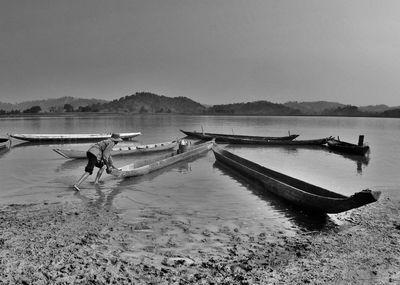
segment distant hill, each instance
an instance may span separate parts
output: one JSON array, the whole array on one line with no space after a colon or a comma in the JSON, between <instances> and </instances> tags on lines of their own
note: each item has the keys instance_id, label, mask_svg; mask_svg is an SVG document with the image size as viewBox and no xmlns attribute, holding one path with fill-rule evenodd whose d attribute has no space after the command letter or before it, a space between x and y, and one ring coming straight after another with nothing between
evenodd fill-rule
<instances>
[{"instance_id":1,"label":"distant hill","mask_svg":"<svg viewBox=\"0 0 400 285\"><path fill-rule=\"evenodd\" d=\"M307 115L316 115L321 113L327 110L332 110L340 107L344 107L345 105L340 103L323 101L305 102L290 101L283 104L284 106L301 111L302 114Z\"/></svg>"},{"instance_id":2,"label":"distant hill","mask_svg":"<svg viewBox=\"0 0 400 285\"><path fill-rule=\"evenodd\" d=\"M381 113L390 110L395 109L399 109L400 107L390 107L386 105L382 104L380 105L375 105L361 106L360 105L359 110L366 112L377 113Z\"/></svg>"},{"instance_id":3,"label":"distant hill","mask_svg":"<svg viewBox=\"0 0 400 285\"><path fill-rule=\"evenodd\" d=\"M281 104L272 103L267 101L253 101L255 102L240 103L221 105L215 105L207 109L207 113L216 114L229 114L252 115L301 115L301 111L286 106Z\"/></svg>"},{"instance_id":4,"label":"distant hill","mask_svg":"<svg viewBox=\"0 0 400 285\"><path fill-rule=\"evenodd\" d=\"M76 109L81 106L83 107L95 104L104 103L109 101L104 100L94 99L88 99L69 97L61 97L61 98L41 100L27 101L19 103L14 104L6 103L0 103L0 109L7 111L15 110L19 110L23 111L34 106L40 106L43 112L59 112L63 110L65 104L69 104Z\"/></svg>"},{"instance_id":5,"label":"distant hill","mask_svg":"<svg viewBox=\"0 0 400 285\"><path fill-rule=\"evenodd\" d=\"M382 113L384 115L382 116L389 117L393 117L400 118L400 109L398 106L396 110L396 108L393 108L389 110L387 110Z\"/></svg>"},{"instance_id":6,"label":"distant hill","mask_svg":"<svg viewBox=\"0 0 400 285\"><path fill-rule=\"evenodd\" d=\"M173 113L196 114L202 113L207 109L204 106L186 97L168 97L146 92L142 92L127 96L121 98L98 106L99 111L114 112L121 112L144 113Z\"/></svg>"},{"instance_id":7,"label":"distant hill","mask_svg":"<svg viewBox=\"0 0 400 285\"><path fill-rule=\"evenodd\" d=\"M0 110L11 111L13 108L13 104L9 103L6 103L0 102Z\"/></svg>"},{"instance_id":8,"label":"distant hill","mask_svg":"<svg viewBox=\"0 0 400 285\"><path fill-rule=\"evenodd\" d=\"M346 116L350 117L361 116L368 116L369 113L361 111L358 107L350 105L346 105L342 107L338 107L334 109L327 109L320 113L322 114L319 115L332 116Z\"/></svg>"},{"instance_id":9,"label":"distant hill","mask_svg":"<svg viewBox=\"0 0 400 285\"><path fill-rule=\"evenodd\" d=\"M382 104L380 105L376 105L360 106L359 109L360 110L368 112L383 112L390 109L387 105Z\"/></svg>"},{"instance_id":10,"label":"distant hill","mask_svg":"<svg viewBox=\"0 0 400 285\"><path fill-rule=\"evenodd\" d=\"M330 116L393 117L400 117L400 106L392 107L383 104L379 105L357 106L347 105L335 102L322 101L306 102L290 101L283 104L274 103L267 101L256 101L244 103L239 103L212 105L204 105L194 101L186 97L169 97L148 92L137 92L137 93L111 101L95 99L86 99L70 97L65 97L54 99L28 101L16 104L4 103L0 102L0 115L24 113L33 107L39 106L39 113L45 113L52 112L56 113L67 112L104 112L127 113L167 113L190 114L265 115L271 115L276 116L283 115L287 116L298 115ZM13 112L17 110L21 112Z\"/></svg>"},{"instance_id":11,"label":"distant hill","mask_svg":"<svg viewBox=\"0 0 400 285\"><path fill-rule=\"evenodd\" d=\"M301 111L305 115L315 115L338 116L389 116L389 114L398 114L395 112L388 112L392 110L400 109L400 106L394 107L390 107L383 104L377 105L359 106L355 106L347 105L335 102L320 101L308 102L303 102L291 101L283 104L283 105Z\"/></svg>"}]
</instances>

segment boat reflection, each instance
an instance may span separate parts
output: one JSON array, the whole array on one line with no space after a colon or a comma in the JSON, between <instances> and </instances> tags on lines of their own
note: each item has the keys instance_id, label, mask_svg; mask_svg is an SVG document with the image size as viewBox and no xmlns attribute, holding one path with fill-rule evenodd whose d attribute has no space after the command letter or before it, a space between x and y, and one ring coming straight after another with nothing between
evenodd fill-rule
<instances>
[{"instance_id":1,"label":"boat reflection","mask_svg":"<svg viewBox=\"0 0 400 285\"><path fill-rule=\"evenodd\" d=\"M71 146L71 145L76 146L81 146L85 148L87 147L88 148L92 145L96 143L97 142L88 142L78 141L80 142L73 141L60 143L50 142L25 142L18 140L13 140L12 147L13 148L21 148L33 146L50 146L56 148L67 148ZM136 140L128 140L130 141L125 141L121 143L123 146L124 142L126 144L135 144L140 142Z\"/></svg>"},{"instance_id":2,"label":"boat reflection","mask_svg":"<svg viewBox=\"0 0 400 285\"><path fill-rule=\"evenodd\" d=\"M153 180L159 176L168 172L173 171L181 173L187 173L192 171L190 163L197 159L195 158L189 159L191 160L183 161L178 163L142 176L121 179L116 183L113 186L109 187L110 180L116 179L110 176L105 176L102 180L98 185L93 185L96 191L96 195L88 195L83 192L77 192L76 194L78 198L79 198L89 206L104 207L108 209L113 206L113 200L121 193L127 189L132 189L132 186L144 182L148 182ZM82 165L82 160L70 160L63 164L66 170L69 167L75 167L79 161ZM107 187L103 186L108 183ZM130 199L128 196L124 198ZM139 203L138 201L134 201L135 203ZM136 189L135 189L135 191L141 191ZM149 191L145 193L150 194ZM161 194L157 194L158 197Z\"/></svg>"},{"instance_id":3,"label":"boat reflection","mask_svg":"<svg viewBox=\"0 0 400 285\"><path fill-rule=\"evenodd\" d=\"M205 155L203 154L192 158L185 161L182 161L177 163L141 176L131 177L127 177L120 180L117 185L119 187L124 187L143 182L148 182L153 180L159 176L165 173L172 171L184 174L184 173L188 173L192 171L190 163L195 161L197 159Z\"/></svg>"},{"instance_id":4,"label":"boat reflection","mask_svg":"<svg viewBox=\"0 0 400 285\"><path fill-rule=\"evenodd\" d=\"M55 169L55 172L62 172L68 170L73 170L78 168L82 168L82 170L83 170L87 163L87 160L83 159L69 159L71 160L67 160L60 165Z\"/></svg>"},{"instance_id":5,"label":"boat reflection","mask_svg":"<svg viewBox=\"0 0 400 285\"><path fill-rule=\"evenodd\" d=\"M8 138L6 138L0 137L0 157L4 155L6 153L11 149L11 140Z\"/></svg>"},{"instance_id":6,"label":"boat reflection","mask_svg":"<svg viewBox=\"0 0 400 285\"><path fill-rule=\"evenodd\" d=\"M62 147L68 145L73 145L71 144L78 145L88 145L89 147L89 144L80 142L76 143L72 142L67 144L59 144L49 143L31 142L21 142L13 141L12 148L24 148L34 146L45 146Z\"/></svg>"},{"instance_id":7,"label":"boat reflection","mask_svg":"<svg viewBox=\"0 0 400 285\"><path fill-rule=\"evenodd\" d=\"M297 206L292 204L281 198L265 190L262 185L254 180L247 178L237 171L226 166L216 161L213 165L213 167L219 170L225 175L238 182L257 196L268 203L274 210L282 214L296 225L301 231L322 231L329 230L337 226L327 214L309 212Z\"/></svg>"},{"instance_id":8,"label":"boat reflection","mask_svg":"<svg viewBox=\"0 0 400 285\"><path fill-rule=\"evenodd\" d=\"M229 144L231 145L227 145L227 149L240 149L245 148L246 150L251 149L256 151L258 150L264 150L267 148L271 148L278 149L282 153L286 155L297 155L300 149L304 149L316 151L324 151L335 154L335 155L339 155L347 159L354 161L356 164L356 169L358 174L362 174L363 169L369 164L370 159L368 155L364 156L348 154L332 150L327 147L323 145L319 146L320 145L314 146L307 145L279 146L266 146L250 145L242 146Z\"/></svg>"},{"instance_id":9,"label":"boat reflection","mask_svg":"<svg viewBox=\"0 0 400 285\"><path fill-rule=\"evenodd\" d=\"M356 164L357 173L360 174L362 174L363 167L364 167L368 166L370 159L369 155L354 155L336 151L328 148L329 147L325 147L325 151L327 151L336 155L339 155L347 159L354 161Z\"/></svg>"},{"instance_id":10,"label":"boat reflection","mask_svg":"<svg viewBox=\"0 0 400 285\"><path fill-rule=\"evenodd\" d=\"M264 150L267 148L280 150L280 152L284 154L295 155L299 152L299 148L300 149L321 150L325 149L325 146L321 145L245 145L230 144L226 145L227 150L228 149L249 149L257 151L257 149Z\"/></svg>"},{"instance_id":11,"label":"boat reflection","mask_svg":"<svg viewBox=\"0 0 400 285\"><path fill-rule=\"evenodd\" d=\"M4 147L6 148L1 148L0 151L0 157L4 156L4 155L10 151L10 148L8 147Z\"/></svg>"}]
</instances>

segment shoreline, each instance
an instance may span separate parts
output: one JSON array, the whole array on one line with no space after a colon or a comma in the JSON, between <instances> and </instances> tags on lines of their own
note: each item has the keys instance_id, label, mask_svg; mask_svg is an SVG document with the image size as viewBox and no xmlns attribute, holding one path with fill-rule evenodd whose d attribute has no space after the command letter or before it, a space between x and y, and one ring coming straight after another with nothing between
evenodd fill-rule
<instances>
[{"instance_id":1,"label":"shoreline","mask_svg":"<svg viewBox=\"0 0 400 285\"><path fill-rule=\"evenodd\" d=\"M108 112L104 111L94 112L82 112L75 111L71 112L50 113L52 112L34 114L30 113L10 114L0 114L0 118L12 119L19 118L39 118L37 117L50 118L54 117L59 118L67 118L79 116L83 117L88 116L86 117L94 116L92 117L113 116L166 116L164 115L173 116L220 116L218 117L224 116L241 117L239 116L258 117L256 116L265 117L318 117L345 118L383 118L395 119L399 118L398 116L368 115L339 115L309 114L297 114L293 115L289 114L247 114L213 113L183 113L175 112L177 113L159 112L161 113L153 112L144 113L136 112Z\"/></svg>"},{"instance_id":2,"label":"shoreline","mask_svg":"<svg viewBox=\"0 0 400 285\"><path fill-rule=\"evenodd\" d=\"M383 194L378 202L344 213L334 215L336 226L323 231L301 232L291 238L279 232L252 235L242 229L225 227L194 228L186 217L172 219L171 214L153 209L137 218L135 222L128 224L123 222L118 211L111 206L100 206L91 202L68 202L19 205L13 204L3 206L0 210L0 279L6 284L113 284L226 284L398 284L400 280L400 244L400 201L391 200L389 196Z\"/></svg>"}]
</instances>

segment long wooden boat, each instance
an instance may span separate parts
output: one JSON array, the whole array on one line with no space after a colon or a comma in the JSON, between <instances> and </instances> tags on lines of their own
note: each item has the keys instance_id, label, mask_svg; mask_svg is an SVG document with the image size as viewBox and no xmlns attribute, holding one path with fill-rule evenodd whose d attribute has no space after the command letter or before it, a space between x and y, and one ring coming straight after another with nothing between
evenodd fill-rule
<instances>
[{"instance_id":1,"label":"long wooden boat","mask_svg":"<svg viewBox=\"0 0 400 285\"><path fill-rule=\"evenodd\" d=\"M321 146L327 143L328 138L327 138L304 140L266 140L255 139L229 138L228 137L223 140L227 143L234 144L259 145L282 146Z\"/></svg>"},{"instance_id":2,"label":"long wooden boat","mask_svg":"<svg viewBox=\"0 0 400 285\"><path fill-rule=\"evenodd\" d=\"M101 133L97 134L11 134L10 137L31 142L78 142L85 142L98 141L109 138L111 137L111 133ZM140 132L133 132L131 133L120 133L121 139L128 140L140 135Z\"/></svg>"},{"instance_id":3,"label":"long wooden boat","mask_svg":"<svg viewBox=\"0 0 400 285\"><path fill-rule=\"evenodd\" d=\"M193 131L189 131L179 130L183 133L189 137L198 138L198 139L207 140L215 139L217 143L218 142L222 142L231 143L236 140L238 141L243 140L251 140L264 141L277 140L281 141L292 140L298 137L300 135L294 134L286 136L277 137L265 136L258 136L240 135L236 135L212 133L206 133Z\"/></svg>"},{"instance_id":4,"label":"long wooden boat","mask_svg":"<svg viewBox=\"0 0 400 285\"><path fill-rule=\"evenodd\" d=\"M0 138L0 150L2 149L9 148L10 146L10 139L8 138Z\"/></svg>"},{"instance_id":5,"label":"long wooden boat","mask_svg":"<svg viewBox=\"0 0 400 285\"><path fill-rule=\"evenodd\" d=\"M237 171L243 175L258 181L264 186L266 190L286 200L310 211L325 213L338 213L359 207L377 201L380 195L380 191L373 191L366 189L356 193L350 197L339 194L278 172L267 168L236 155L216 145L212 149L217 161Z\"/></svg>"},{"instance_id":6,"label":"long wooden boat","mask_svg":"<svg viewBox=\"0 0 400 285\"><path fill-rule=\"evenodd\" d=\"M185 151L181 152L177 152L165 154L157 157L144 160L137 161L128 165L122 167L117 170L113 170L111 174L117 177L132 177L144 175L157 170L168 166L176 163L182 161L192 158L198 155L209 151L214 143L214 139L210 141L202 142L189 145Z\"/></svg>"},{"instance_id":7,"label":"long wooden boat","mask_svg":"<svg viewBox=\"0 0 400 285\"><path fill-rule=\"evenodd\" d=\"M143 145L116 145L111 152L111 156L118 156L138 154L152 153L155 152L167 151L171 150L176 147L178 143L176 139L175 141L171 141L159 143ZM72 149L64 149L56 148L52 150L68 159L77 159L86 158L86 150Z\"/></svg>"},{"instance_id":8,"label":"long wooden boat","mask_svg":"<svg viewBox=\"0 0 400 285\"><path fill-rule=\"evenodd\" d=\"M334 151L340 152L357 155L365 155L369 150L370 149L368 145L366 145L362 142L358 144L354 144L336 139L332 138L330 138L327 142L327 144L328 148Z\"/></svg>"}]
</instances>

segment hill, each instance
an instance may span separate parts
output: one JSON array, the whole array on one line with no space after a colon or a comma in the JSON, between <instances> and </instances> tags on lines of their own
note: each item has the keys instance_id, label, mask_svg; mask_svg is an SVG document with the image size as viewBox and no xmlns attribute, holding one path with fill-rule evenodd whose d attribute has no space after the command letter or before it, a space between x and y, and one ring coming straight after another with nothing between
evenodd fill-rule
<instances>
[{"instance_id":1,"label":"hill","mask_svg":"<svg viewBox=\"0 0 400 285\"><path fill-rule=\"evenodd\" d=\"M144 113L168 113L197 114L202 113L207 109L204 106L186 97L168 97L146 92L140 92L133 95L122 97L121 98L98 106L99 111L112 112L121 112Z\"/></svg>"},{"instance_id":2,"label":"hill","mask_svg":"<svg viewBox=\"0 0 400 285\"><path fill-rule=\"evenodd\" d=\"M4 103L0 102L0 115L9 113L14 114L18 114L27 111L33 107L39 109L39 113L55 112L54 113L75 111L82 112L104 112L127 113L167 113L190 114L264 115L270 115L277 116L282 115L286 116L299 115L324 116L352 116L369 117L373 116L380 117L400 117L399 113L400 107L390 107L386 105L352 106L335 102L323 101L306 102L290 101L282 104L265 101L256 101L244 103L238 103L214 105L203 105L186 97L168 97L147 92L137 92L137 93L111 101L95 99L86 99L70 97L65 97L54 99L28 101L16 104ZM10 112L13 110L18 110L18 112Z\"/></svg>"},{"instance_id":3,"label":"hill","mask_svg":"<svg viewBox=\"0 0 400 285\"><path fill-rule=\"evenodd\" d=\"M226 114L249 115L301 115L301 111L286 106L281 104L272 103L267 101L253 101L255 102L240 103L221 105L215 105L207 109L207 113L216 114Z\"/></svg>"},{"instance_id":4,"label":"hill","mask_svg":"<svg viewBox=\"0 0 400 285\"><path fill-rule=\"evenodd\" d=\"M305 102L290 101L283 104L284 106L301 111L302 114L307 115L315 115L320 114L325 111L327 110L331 110L343 107L346 105L340 103L334 102L323 101Z\"/></svg>"},{"instance_id":5,"label":"hill","mask_svg":"<svg viewBox=\"0 0 400 285\"><path fill-rule=\"evenodd\" d=\"M83 107L95 104L103 103L107 102L106 100L92 99L88 99L69 97L61 97L61 98L41 100L26 101L19 103L14 104L6 103L0 103L0 110L9 111L14 110L18 110L22 111L30 108L34 106L40 106L43 112L62 112L65 104L70 104L74 109L78 109L79 107Z\"/></svg>"},{"instance_id":6,"label":"hill","mask_svg":"<svg viewBox=\"0 0 400 285\"><path fill-rule=\"evenodd\" d=\"M0 102L0 110L10 111L13 110L13 104L9 103Z\"/></svg>"}]
</instances>

